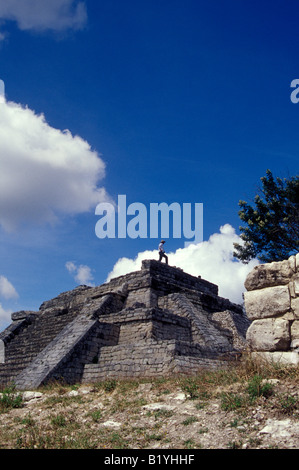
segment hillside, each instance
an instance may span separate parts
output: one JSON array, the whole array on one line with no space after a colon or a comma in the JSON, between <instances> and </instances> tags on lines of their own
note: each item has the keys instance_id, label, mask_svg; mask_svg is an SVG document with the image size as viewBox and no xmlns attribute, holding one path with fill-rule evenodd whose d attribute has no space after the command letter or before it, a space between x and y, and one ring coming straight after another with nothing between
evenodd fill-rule
<instances>
[{"instance_id":1,"label":"hillside","mask_svg":"<svg viewBox=\"0 0 299 470\"><path fill-rule=\"evenodd\" d=\"M0 404L0 449L7 449L198 449L299 449L299 368L259 367L254 363L244 363L228 370L204 371L193 377L183 377L175 376L168 378L125 380L108 380L94 384L66 385L58 383L41 387L34 392L14 392L8 389L3 389Z\"/></svg>"}]
</instances>

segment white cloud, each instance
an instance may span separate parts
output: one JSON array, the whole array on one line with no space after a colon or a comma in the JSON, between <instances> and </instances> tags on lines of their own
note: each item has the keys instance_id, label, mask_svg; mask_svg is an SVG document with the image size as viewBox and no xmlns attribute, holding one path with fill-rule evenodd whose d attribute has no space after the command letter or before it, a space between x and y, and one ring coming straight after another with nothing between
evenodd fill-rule
<instances>
[{"instance_id":1,"label":"white cloud","mask_svg":"<svg viewBox=\"0 0 299 470\"><path fill-rule=\"evenodd\" d=\"M15 21L21 30L44 31L48 30L57 31L61 31L69 29L73 29L78 30L83 28L86 24L87 18L86 8L84 2L73 0L0 0L0 19L4 20L10 20Z\"/></svg>"},{"instance_id":2,"label":"white cloud","mask_svg":"<svg viewBox=\"0 0 299 470\"><path fill-rule=\"evenodd\" d=\"M246 265L233 258L233 242L241 243L240 239L231 225L227 224L219 228L221 233L216 233L210 236L209 240L196 244L192 244L185 248L181 248L172 253L168 253L169 260L169 264L175 266L182 268L185 272L196 276L200 275L204 279L218 285L219 289L219 295L236 303L243 303L242 294L245 290L244 283L247 275L259 261L253 260ZM147 259L158 259L157 251L146 251L138 254L134 260L127 258L122 258L117 261L112 271L108 276L107 280L140 269L142 260ZM165 247L167 251L167 243Z\"/></svg>"},{"instance_id":3,"label":"white cloud","mask_svg":"<svg viewBox=\"0 0 299 470\"><path fill-rule=\"evenodd\" d=\"M13 285L9 282L7 278L2 275L0 275L0 297L7 299L13 299L18 298L18 294L16 290Z\"/></svg>"},{"instance_id":4,"label":"white cloud","mask_svg":"<svg viewBox=\"0 0 299 470\"><path fill-rule=\"evenodd\" d=\"M43 115L38 115L28 108L12 102L0 103L0 225L8 231L14 230L21 224L51 223L56 222L61 215L76 214L88 211L100 202L110 200L105 190L97 186L99 180L105 177L105 164L96 151L92 150L89 144L79 136L74 136L68 131L61 131L50 126Z\"/></svg>"},{"instance_id":5,"label":"white cloud","mask_svg":"<svg viewBox=\"0 0 299 470\"><path fill-rule=\"evenodd\" d=\"M72 261L68 261L65 265L69 273L73 275L76 282L81 285L87 285L91 286L95 285L90 281L93 281L93 276L91 272L91 268L86 265L84 265L76 266Z\"/></svg>"},{"instance_id":6,"label":"white cloud","mask_svg":"<svg viewBox=\"0 0 299 470\"><path fill-rule=\"evenodd\" d=\"M8 309L8 310L3 308L3 307L0 302L0 332L8 326L11 322L11 315L13 312L12 310Z\"/></svg>"},{"instance_id":7,"label":"white cloud","mask_svg":"<svg viewBox=\"0 0 299 470\"><path fill-rule=\"evenodd\" d=\"M12 300L10 299L17 299L19 296L15 288L14 287L8 280L5 276L1 275L0 276L0 298ZM11 321L11 313L14 312L10 309L5 309L0 302L0 331L1 331L9 325Z\"/></svg>"}]
</instances>

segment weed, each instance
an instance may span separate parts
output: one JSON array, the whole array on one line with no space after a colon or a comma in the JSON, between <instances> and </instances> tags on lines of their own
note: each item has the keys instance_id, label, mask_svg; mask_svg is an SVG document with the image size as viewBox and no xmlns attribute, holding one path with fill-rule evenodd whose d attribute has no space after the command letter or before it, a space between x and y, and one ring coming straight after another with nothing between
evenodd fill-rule
<instances>
[{"instance_id":1,"label":"weed","mask_svg":"<svg viewBox=\"0 0 299 470\"><path fill-rule=\"evenodd\" d=\"M155 440L159 441L163 439L163 435L161 434L152 434L147 437L151 440Z\"/></svg>"},{"instance_id":2,"label":"weed","mask_svg":"<svg viewBox=\"0 0 299 470\"><path fill-rule=\"evenodd\" d=\"M13 387L8 387L4 389L0 395L0 412L4 412L8 411L12 408L20 408L23 406L23 402L22 395L15 392L15 388Z\"/></svg>"},{"instance_id":3,"label":"weed","mask_svg":"<svg viewBox=\"0 0 299 470\"><path fill-rule=\"evenodd\" d=\"M204 428L199 429L198 433L200 434L204 434L208 432L210 430L206 427L202 427Z\"/></svg>"},{"instance_id":4,"label":"weed","mask_svg":"<svg viewBox=\"0 0 299 470\"><path fill-rule=\"evenodd\" d=\"M285 414L290 415L294 413L298 408L299 410L299 402L298 398L290 395L284 395L280 397L279 402L279 406L281 411Z\"/></svg>"},{"instance_id":5,"label":"weed","mask_svg":"<svg viewBox=\"0 0 299 470\"><path fill-rule=\"evenodd\" d=\"M242 442L240 441L238 442L234 441L230 441L228 444L228 448L231 449L241 449L242 447Z\"/></svg>"},{"instance_id":6,"label":"weed","mask_svg":"<svg viewBox=\"0 0 299 470\"><path fill-rule=\"evenodd\" d=\"M238 426L239 422L239 420L235 418L231 423L230 421L230 426L233 428Z\"/></svg>"},{"instance_id":7,"label":"weed","mask_svg":"<svg viewBox=\"0 0 299 470\"><path fill-rule=\"evenodd\" d=\"M101 410L97 410L90 413L90 414L92 418L92 419L94 422L98 422L101 419L102 415Z\"/></svg>"},{"instance_id":8,"label":"weed","mask_svg":"<svg viewBox=\"0 0 299 470\"><path fill-rule=\"evenodd\" d=\"M174 412L165 408L161 408L161 409L154 411L154 415L155 419L162 418L167 418L173 416Z\"/></svg>"},{"instance_id":9,"label":"weed","mask_svg":"<svg viewBox=\"0 0 299 470\"><path fill-rule=\"evenodd\" d=\"M221 408L225 411L233 411L238 410L246 405L246 399L242 396L237 394L231 393L222 393L221 396Z\"/></svg>"},{"instance_id":10,"label":"weed","mask_svg":"<svg viewBox=\"0 0 299 470\"><path fill-rule=\"evenodd\" d=\"M66 420L64 416L60 414L57 415L51 418L51 424L55 427L62 427L66 426Z\"/></svg>"},{"instance_id":11,"label":"weed","mask_svg":"<svg viewBox=\"0 0 299 470\"><path fill-rule=\"evenodd\" d=\"M29 415L25 417L21 420L21 424L22 424L28 427L33 426L35 425L35 421L31 416L29 412Z\"/></svg>"},{"instance_id":12,"label":"weed","mask_svg":"<svg viewBox=\"0 0 299 470\"><path fill-rule=\"evenodd\" d=\"M198 421L198 420L195 416L191 416L189 417L185 420L181 423L186 426Z\"/></svg>"},{"instance_id":13,"label":"weed","mask_svg":"<svg viewBox=\"0 0 299 470\"><path fill-rule=\"evenodd\" d=\"M199 396L198 386L194 378L186 378L181 384L181 386L182 390L188 394L191 400L199 398L200 394Z\"/></svg>"},{"instance_id":14,"label":"weed","mask_svg":"<svg viewBox=\"0 0 299 470\"><path fill-rule=\"evenodd\" d=\"M197 443L193 440L195 439L190 438L183 442L184 448L189 449L193 449L202 447L199 445L201 444L195 444Z\"/></svg>"},{"instance_id":15,"label":"weed","mask_svg":"<svg viewBox=\"0 0 299 470\"><path fill-rule=\"evenodd\" d=\"M110 441L114 449L124 449L128 447L128 444L126 440L117 432L113 432L111 435Z\"/></svg>"},{"instance_id":16,"label":"weed","mask_svg":"<svg viewBox=\"0 0 299 470\"><path fill-rule=\"evenodd\" d=\"M113 379L109 380L105 380L107 381L103 382L103 388L105 392L109 393L113 392L116 388L117 384L117 381Z\"/></svg>"},{"instance_id":17,"label":"weed","mask_svg":"<svg viewBox=\"0 0 299 470\"><path fill-rule=\"evenodd\" d=\"M254 400L261 396L267 398L273 395L273 386L270 382L263 383L263 380L261 376L257 374L255 374L252 378L248 384L247 391L251 400Z\"/></svg>"}]
</instances>

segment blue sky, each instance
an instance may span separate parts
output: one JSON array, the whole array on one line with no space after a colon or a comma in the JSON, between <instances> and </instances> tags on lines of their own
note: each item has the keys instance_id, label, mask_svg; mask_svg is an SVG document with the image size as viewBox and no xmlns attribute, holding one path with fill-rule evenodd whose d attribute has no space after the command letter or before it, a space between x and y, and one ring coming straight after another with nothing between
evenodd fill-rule
<instances>
[{"instance_id":1,"label":"blue sky","mask_svg":"<svg viewBox=\"0 0 299 470\"><path fill-rule=\"evenodd\" d=\"M87 0L83 1L63 0L0 0L0 79L4 80L6 101L0 106L0 330L9 322L10 312L25 309L37 310L42 302L81 283L102 284L110 273L121 274L139 266L144 255L156 257L158 239L98 239L95 234L97 201L117 201L118 195L126 194L128 203L140 202L147 206L153 202L203 203L203 244L184 250L184 240L170 237L165 246L170 256L170 262L220 285L220 294L236 301L249 268L232 259L232 242L237 241L239 233L238 201L253 199L260 179L269 167L276 176L287 177L298 173L299 126L299 105L291 102L291 81L299 77L298 3L294 1L260 2L256 1L146 0ZM235 283L235 291L231 294L230 287Z\"/></svg>"}]
</instances>

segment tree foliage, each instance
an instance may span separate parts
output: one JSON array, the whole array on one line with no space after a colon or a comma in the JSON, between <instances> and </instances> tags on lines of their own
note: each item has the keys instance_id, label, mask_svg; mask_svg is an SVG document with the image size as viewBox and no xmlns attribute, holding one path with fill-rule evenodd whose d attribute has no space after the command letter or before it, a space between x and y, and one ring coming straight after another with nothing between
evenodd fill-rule
<instances>
[{"instance_id":1,"label":"tree foliage","mask_svg":"<svg viewBox=\"0 0 299 470\"><path fill-rule=\"evenodd\" d=\"M254 199L255 207L253 207L245 201L239 201L240 210L239 217L246 225L240 227L242 243L234 243L235 250L234 256L247 264L251 259L256 258L263 262L281 261L298 252L299 250L299 177L295 176L288 179L274 178L271 171L267 169L266 176L261 178L262 185Z\"/></svg>"}]
</instances>

